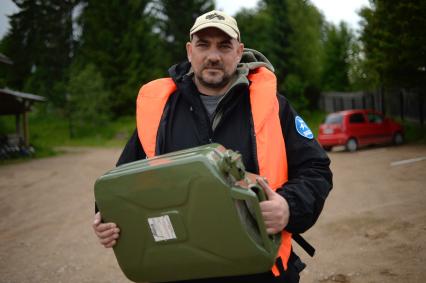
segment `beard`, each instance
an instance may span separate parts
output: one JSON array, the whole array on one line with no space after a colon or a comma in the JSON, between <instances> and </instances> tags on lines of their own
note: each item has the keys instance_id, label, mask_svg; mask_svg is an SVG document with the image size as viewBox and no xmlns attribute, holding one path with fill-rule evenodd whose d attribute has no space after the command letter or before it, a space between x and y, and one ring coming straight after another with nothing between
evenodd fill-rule
<instances>
[{"instance_id":1,"label":"beard","mask_svg":"<svg viewBox=\"0 0 426 283\"><path fill-rule=\"evenodd\" d=\"M226 72L225 69L222 64L218 63L207 62L209 63L203 65L200 72L195 74L196 77L200 84L201 84L205 87L213 89L220 89L226 86L231 80L233 76L233 75ZM222 74L214 74L212 75L206 74L203 72L208 72L210 71L205 69L212 69L216 71L217 72L222 72Z\"/></svg>"}]
</instances>

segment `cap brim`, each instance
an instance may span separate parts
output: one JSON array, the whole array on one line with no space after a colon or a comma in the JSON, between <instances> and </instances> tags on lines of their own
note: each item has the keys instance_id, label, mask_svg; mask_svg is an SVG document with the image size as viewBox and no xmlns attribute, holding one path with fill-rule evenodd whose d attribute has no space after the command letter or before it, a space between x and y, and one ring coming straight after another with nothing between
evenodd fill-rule
<instances>
[{"instance_id":1,"label":"cap brim","mask_svg":"<svg viewBox=\"0 0 426 283\"><path fill-rule=\"evenodd\" d=\"M238 34L234 29L227 25L220 23L214 23L211 22L209 23L202 24L196 27L195 29L191 30L190 34L191 38L193 34L201 30L208 28L215 28L219 29L224 32L232 38L239 40L238 39Z\"/></svg>"}]
</instances>

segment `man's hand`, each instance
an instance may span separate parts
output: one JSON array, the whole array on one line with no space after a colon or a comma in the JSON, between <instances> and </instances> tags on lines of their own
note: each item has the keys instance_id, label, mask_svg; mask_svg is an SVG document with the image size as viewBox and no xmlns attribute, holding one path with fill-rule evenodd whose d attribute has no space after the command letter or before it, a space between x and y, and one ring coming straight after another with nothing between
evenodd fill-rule
<instances>
[{"instance_id":1,"label":"man's hand","mask_svg":"<svg viewBox=\"0 0 426 283\"><path fill-rule=\"evenodd\" d=\"M267 201L260 202L260 207L268 234L275 234L280 232L287 226L289 219L290 215L289 206L285 198L280 195L271 189L271 188L267 183L264 178L259 177L257 180L262 187L268 199Z\"/></svg>"},{"instance_id":2,"label":"man's hand","mask_svg":"<svg viewBox=\"0 0 426 283\"><path fill-rule=\"evenodd\" d=\"M100 242L105 248L109 248L113 247L116 243L117 239L119 238L119 234L120 230L119 229L115 223L101 223L101 216L99 211L95 215L94 221L92 226Z\"/></svg>"}]
</instances>

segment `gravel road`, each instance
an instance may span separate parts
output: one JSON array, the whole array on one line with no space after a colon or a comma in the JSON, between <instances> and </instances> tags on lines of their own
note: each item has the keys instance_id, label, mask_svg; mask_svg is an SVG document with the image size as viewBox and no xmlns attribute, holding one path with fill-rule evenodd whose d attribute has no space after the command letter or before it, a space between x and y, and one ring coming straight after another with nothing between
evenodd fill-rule
<instances>
[{"instance_id":1,"label":"gravel road","mask_svg":"<svg viewBox=\"0 0 426 283\"><path fill-rule=\"evenodd\" d=\"M330 152L335 185L318 223L304 235L317 249L316 257L311 258L297 247L298 253L309 266L302 273L302 283L355 282L426 282L426 146L405 145L400 147L367 148L354 153L340 151ZM0 283L49 282L129 282L120 271L112 251L105 249L98 244L91 227L93 216L93 185L96 178L113 167L121 149L89 148L77 148L64 155L16 164L0 166ZM394 163L415 158L407 163Z\"/></svg>"}]
</instances>

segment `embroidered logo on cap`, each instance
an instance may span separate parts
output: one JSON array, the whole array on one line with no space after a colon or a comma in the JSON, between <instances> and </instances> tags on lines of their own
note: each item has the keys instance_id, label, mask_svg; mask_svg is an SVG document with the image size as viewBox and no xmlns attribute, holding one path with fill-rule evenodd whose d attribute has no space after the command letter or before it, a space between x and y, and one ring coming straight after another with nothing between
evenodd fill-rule
<instances>
[{"instance_id":1,"label":"embroidered logo on cap","mask_svg":"<svg viewBox=\"0 0 426 283\"><path fill-rule=\"evenodd\" d=\"M311 130L310 129L300 116L296 116L295 120L295 124L297 132L302 136L309 139L313 139L314 136Z\"/></svg>"},{"instance_id":2,"label":"embroidered logo on cap","mask_svg":"<svg viewBox=\"0 0 426 283\"><path fill-rule=\"evenodd\" d=\"M206 18L207 20L211 20L215 18L217 18L219 20L224 20L226 19L222 16L216 13L212 13L214 14L207 15Z\"/></svg>"}]
</instances>

